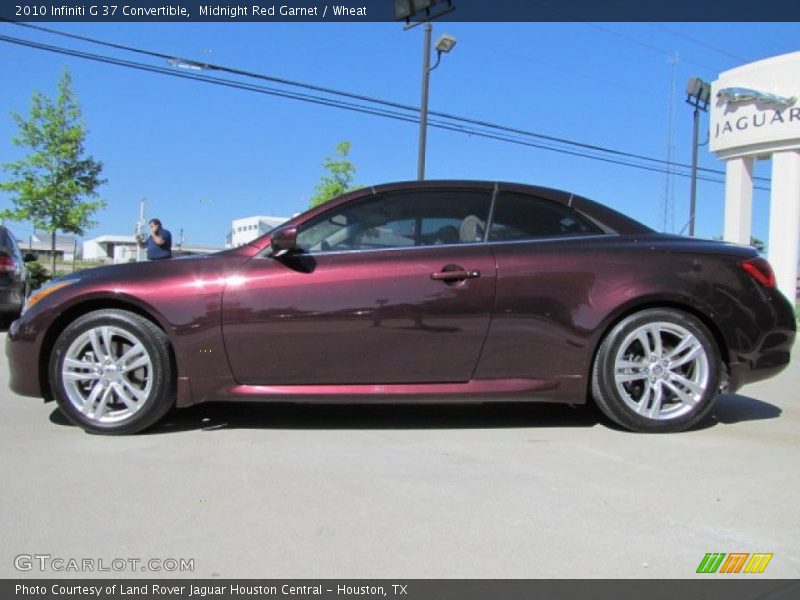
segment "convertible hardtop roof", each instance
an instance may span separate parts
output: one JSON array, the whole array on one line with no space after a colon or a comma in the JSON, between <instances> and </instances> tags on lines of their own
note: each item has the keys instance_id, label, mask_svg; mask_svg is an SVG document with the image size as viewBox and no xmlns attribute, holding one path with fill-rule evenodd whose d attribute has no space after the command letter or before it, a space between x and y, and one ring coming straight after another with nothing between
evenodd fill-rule
<instances>
[{"instance_id":1,"label":"convertible hardtop roof","mask_svg":"<svg viewBox=\"0 0 800 600\"><path fill-rule=\"evenodd\" d=\"M532 195L569 206L582 213L606 228L620 234L640 234L651 233L655 230L619 212L599 203L569 192L557 189L518 183L475 180L427 180L423 181L403 181L371 186L373 194L405 190L434 190L443 188L454 189L494 190L516 192ZM364 192L363 187L360 192Z\"/></svg>"}]
</instances>

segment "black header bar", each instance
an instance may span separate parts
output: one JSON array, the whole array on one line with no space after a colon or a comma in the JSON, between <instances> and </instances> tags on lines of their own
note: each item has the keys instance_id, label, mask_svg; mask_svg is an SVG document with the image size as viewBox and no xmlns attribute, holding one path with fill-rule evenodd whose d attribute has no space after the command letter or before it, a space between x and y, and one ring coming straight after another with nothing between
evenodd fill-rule
<instances>
[{"instance_id":1,"label":"black header bar","mask_svg":"<svg viewBox=\"0 0 800 600\"><path fill-rule=\"evenodd\" d=\"M218 2L204 2L192 0L8 0L0 3L0 18L28 22L98 22L102 21L127 22L384 22L396 21L394 0L222 0ZM800 2L786 2L770 5L739 0L452 0L456 9L436 19L451 22L552 22L577 21L622 22L626 21L719 22L780 21L800 21Z\"/></svg>"}]
</instances>

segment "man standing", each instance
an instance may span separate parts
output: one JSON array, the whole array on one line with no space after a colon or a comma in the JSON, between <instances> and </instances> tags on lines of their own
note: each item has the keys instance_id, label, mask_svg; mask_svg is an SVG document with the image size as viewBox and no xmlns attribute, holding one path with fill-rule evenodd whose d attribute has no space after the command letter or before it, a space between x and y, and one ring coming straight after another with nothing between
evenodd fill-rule
<instances>
[{"instance_id":1,"label":"man standing","mask_svg":"<svg viewBox=\"0 0 800 600\"><path fill-rule=\"evenodd\" d=\"M136 240L139 246L147 249L147 259L151 261L154 260L169 259L172 257L171 248L172 243L171 234L168 230L164 229L159 219L154 218L149 221L150 232L150 236L145 240L140 233L136 235Z\"/></svg>"}]
</instances>

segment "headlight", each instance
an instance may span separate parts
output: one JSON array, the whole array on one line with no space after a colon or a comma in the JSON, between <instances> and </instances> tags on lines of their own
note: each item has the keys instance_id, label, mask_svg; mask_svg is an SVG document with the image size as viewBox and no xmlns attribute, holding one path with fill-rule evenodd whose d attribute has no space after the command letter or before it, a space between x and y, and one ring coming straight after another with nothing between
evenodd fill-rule
<instances>
[{"instance_id":1,"label":"headlight","mask_svg":"<svg viewBox=\"0 0 800 600\"><path fill-rule=\"evenodd\" d=\"M42 288L32 294L26 301L22 310L22 315L35 304L48 295L64 287L77 282L80 279L73 279L71 280L61 281Z\"/></svg>"}]
</instances>

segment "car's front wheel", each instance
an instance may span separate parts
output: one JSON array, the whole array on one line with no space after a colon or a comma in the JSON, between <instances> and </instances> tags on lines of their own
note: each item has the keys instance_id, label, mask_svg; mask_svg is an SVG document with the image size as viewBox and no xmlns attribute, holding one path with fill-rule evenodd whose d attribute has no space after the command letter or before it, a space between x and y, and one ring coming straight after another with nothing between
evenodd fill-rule
<instances>
[{"instance_id":1,"label":"car's front wheel","mask_svg":"<svg viewBox=\"0 0 800 600\"><path fill-rule=\"evenodd\" d=\"M604 339L597 353L592 374L592 394L600 409L615 422L631 430L643 432L672 432L685 430L699 423L710 411L719 392L720 372L720 355L715 341L705 325L693 316L677 309L646 309L629 316L614 326Z\"/></svg>"},{"instance_id":2,"label":"car's front wheel","mask_svg":"<svg viewBox=\"0 0 800 600\"><path fill-rule=\"evenodd\" d=\"M49 371L53 393L61 409L70 420L91 432L109 434L126 434L138 432L152 425L166 414L175 401L175 376L166 335L154 324L141 316L127 311L114 309L90 312L73 321L58 337L51 355Z\"/></svg>"}]
</instances>

